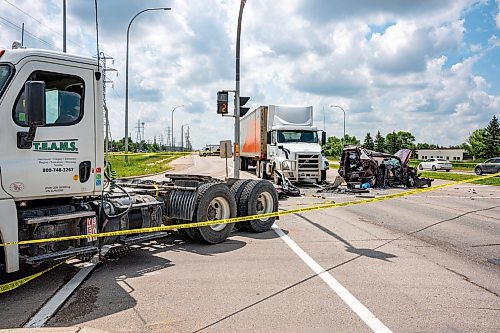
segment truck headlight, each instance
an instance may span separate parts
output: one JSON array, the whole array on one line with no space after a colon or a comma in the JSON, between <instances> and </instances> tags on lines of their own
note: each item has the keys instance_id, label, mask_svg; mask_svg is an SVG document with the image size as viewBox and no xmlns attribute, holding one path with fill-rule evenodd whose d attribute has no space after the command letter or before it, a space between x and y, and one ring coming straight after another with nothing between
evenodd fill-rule
<instances>
[{"instance_id":1,"label":"truck headlight","mask_svg":"<svg viewBox=\"0 0 500 333\"><path fill-rule=\"evenodd\" d=\"M289 170L291 169L291 165L289 161L284 161L282 164L283 171L284 170Z\"/></svg>"}]
</instances>

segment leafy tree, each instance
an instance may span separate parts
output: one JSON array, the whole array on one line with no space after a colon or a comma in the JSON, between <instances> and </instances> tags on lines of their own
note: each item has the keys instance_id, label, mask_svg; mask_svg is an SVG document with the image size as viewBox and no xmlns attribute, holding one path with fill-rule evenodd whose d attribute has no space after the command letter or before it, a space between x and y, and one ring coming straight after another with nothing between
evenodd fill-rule
<instances>
[{"instance_id":1,"label":"leafy tree","mask_svg":"<svg viewBox=\"0 0 500 333\"><path fill-rule=\"evenodd\" d=\"M384 152L385 150L385 138L381 135L380 131L377 131L377 132L374 143L375 145L375 150L379 152Z\"/></svg>"},{"instance_id":2,"label":"leafy tree","mask_svg":"<svg viewBox=\"0 0 500 333\"><path fill-rule=\"evenodd\" d=\"M325 149L325 153L327 156L340 157L342 153L344 146L344 145L349 144L359 145L359 140L354 136L350 136L346 134L346 135L343 139L335 137L336 136L330 137L328 137L327 142L325 146L329 146L330 148L329 149Z\"/></svg>"},{"instance_id":3,"label":"leafy tree","mask_svg":"<svg viewBox=\"0 0 500 333\"><path fill-rule=\"evenodd\" d=\"M401 145L400 149L403 148L410 149L414 149L415 147L414 143L415 139L414 135L413 135L409 132L402 131L398 131L397 133L398 139L401 143Z\"/></svg>"},{"instance_id":4,"label":"leafy tree","mask_svg":"<svg viewBox=\"0 0 500 333\"><path fill-rule=\"evenodd\" d=\"M325 154L329 156L340 157L343 149L343 144L341 139L334 136L332 137L328 137L327 141L326 146L329 146L329 149L325 149Z\"/></svg>"},{"instance_id":5,"label":"leafy tree","mask_svg":"<svg viewBox=\"0 0 500 333\"><path fill-rule=\"evenodd\" d=\"M489 123L485 130L484 135L484 149L483 153L485 158L489 158L494 157L500 155L500 126L498 120L494 114L492 119Z\"/></svg>"},{"instance_id":6,"label":"leafy tree","mask_svg":"<svg viewBox=\"0 0 500 333\"><path fill-rule=\"evenodd\" d=\"M485 152L485 146L484 142L485 140L486 130L481 128L474 131L472 133L464 144L463 147L469 155L471 155L475 158L480 158L485 157L484 150Z\"/></svg>"},{"instance_id":7,"label":"leafy tree","mask_svg":"<svg viewBox=\"0 0 500 333\"><path fill-rule=\"evenodd\" d=\"M416 149L437 149L440 147L436 144L421 143L417 143L416 145Z\"/></svg>"},{"instance_id":8,"label":"leafy tree","mask_svg":"<svg viewBox=\"0 0 500 333\"><path fill-rule=\"evenodd\" d=\"M389 153L393 154L399 150L400 150L402 146L402 142L401 139L395 131L391 132L393 133L388 133L385 139L385 143L386 149Z\"/></svg>"},{"instance_id":9,"label":"leafy tree","mask_svg":"<svg viewBox=\"0 0 500 333\"><path fill-rule=\"evenodd\" d=\"M355 145L359 145L360 143L360 141L354 136L350 136L347 134L346 134L342 141L344 145L350 144Z\"/></svg>"},{"instance_id":10,"label":"leafy tree","mask_svg":"<svg viewBox=\"0 0 500 333\"><path fill-rule=\"evenodd\" d=\"M365 137L363 145L363 147L370 150L374 150L375 147L373 139L371 136L370 132L368 132Z\"/></svg>"}]
</instances>

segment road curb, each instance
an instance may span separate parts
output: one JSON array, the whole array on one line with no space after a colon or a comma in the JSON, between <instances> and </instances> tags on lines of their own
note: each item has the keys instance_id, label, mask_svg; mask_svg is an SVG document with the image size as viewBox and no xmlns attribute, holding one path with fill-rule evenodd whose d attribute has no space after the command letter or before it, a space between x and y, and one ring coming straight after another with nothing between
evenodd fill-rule
<instances>
[{"instance_id":1,"label":"road curb","mask_svg":"<svg viewBox=\"0 0 500 333\"><path fill-rule=\"evenodd\" d=\"M4 329L0 329L0 333L38 333L36 332L45 333L109 333L109 331L105 331L100 329L89 327L83 327L74 326L70 327L55 327L33 328L20 328Z\"/></svg>"}]
</instances>

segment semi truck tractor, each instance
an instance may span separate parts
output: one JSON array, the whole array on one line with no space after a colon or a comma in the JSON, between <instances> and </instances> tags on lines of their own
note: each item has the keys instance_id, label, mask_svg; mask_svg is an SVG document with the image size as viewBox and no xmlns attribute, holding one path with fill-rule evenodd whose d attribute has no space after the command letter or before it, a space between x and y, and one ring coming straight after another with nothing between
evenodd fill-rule
<instances>
[{"instance_id":1,"label":"semi truck tractor","mask_svg":"<svg viewBox=\"0 0 500 333\"><path fill-rule=\"evenodd\" d=\"M0 268L8 273L19 271L20 264L36 265L46 261L60 260L75 256L86 257L96 254L104 245L117 246L139 243L166 236L166 232L142 233L137 229L186 222L206 221L278 211L277 193L270 181L230 180L224 181L205 176L185 175L170 175L161 182L134 180L123 182L114 179L112 169L104 153L104 140L103 70L94 59L52 51L29 49L0 50L0 196L0 243L15 243L15 245L0 246ZM218 224L210 226L178 230L181 236L210 244L223 242L230 234L234 224ZM237 227L252 232L262 232L270 229L275 218L241 222ZM17 242L87 234L84 239L47 242L21 245ZM139 233L113 237L94 237L95 233L131 229Z\"/></svg>"},{"instance_id":2,"label":"semi truck tractor","mask_svg":"<svg viewBox=\"0 0 500 333\"><path fill-rule=\"evenodd\" d=\"M320 132L313 125L313 106L286 106L270 105L268 106L261 106L245 115L241 120L240 155L241 170L248 170L248 166L255 166L257 177L262 178L273 178L278 185L281 181L283 175L291 182L314 181L319 183L326 180L326 171L328 167L328 163L322 152L321 146L326 140L326 132Z\"/></svg>"}]
</instances>

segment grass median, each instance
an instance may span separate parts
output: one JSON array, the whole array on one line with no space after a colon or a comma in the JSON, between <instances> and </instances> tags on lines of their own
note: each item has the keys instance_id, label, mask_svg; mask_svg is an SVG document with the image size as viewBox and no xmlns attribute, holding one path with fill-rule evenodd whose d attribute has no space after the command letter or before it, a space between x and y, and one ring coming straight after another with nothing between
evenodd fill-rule
<instances>
[{"instance_id":1,"label":"grass median","mask_svg":"<svg viewBox=\"0 0 500 333\"><path fill-rule=\"evenodd\" d=\"M191 154L189 153L142 153L128 154L129 163L125 163L124 158L125 154L116 153L109 155L109 160L118 177L126 177L139 176L158 173L170 170L171 169L170 162L176 159Z\"/></svg>"},{"instance_id":2,"label":"grass median","mask_svg":"<svg viewBox=\"0 0 500 333\"><path fill-rule=\"evenodd\" d=\"M423 175L421 176L436 179L446 180L453 181L460 181L474 178L479 176L472 174L469 175L465 174L457 174L445 172L440 172L424 171L420 173ZM472 183L486 185L500 186L500 177L492 177L494 178L489 178L482 180L475 181Z\"/></svg>"}]
</instances>

